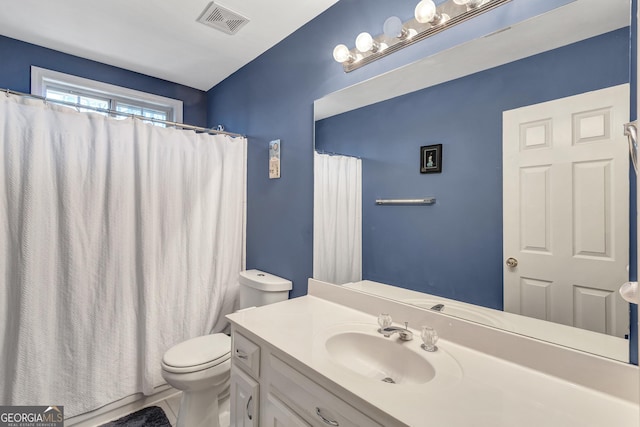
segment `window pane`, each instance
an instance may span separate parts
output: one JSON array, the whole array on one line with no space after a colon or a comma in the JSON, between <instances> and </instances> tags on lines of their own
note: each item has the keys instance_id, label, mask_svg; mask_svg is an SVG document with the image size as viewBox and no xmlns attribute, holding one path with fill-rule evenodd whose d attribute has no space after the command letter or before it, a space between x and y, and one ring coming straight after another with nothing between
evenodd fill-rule
<instances>
[{"instance_id":1,"label":"window pane","mask_svg":"<svg viewBox=\"0 0 640 427\"><path fill-rule=\"evenodd\" d=\"M152 118L158 120L167 120L167 113L163 111L159 111L150 109L143 109L143 116L146 117ZM155 122L150 122L157 126L163 127L167 126L163 123Z\"/></svg>"},{"instance_id":2,"label":"window pane","mask_svg":"<svg viewBox=\"0 0 640 427\"><path fill-rule=\"evenodd\" d=\"M110 101L96 98L92 98L84 96L80 96L79 105L85 105L106 110L109 110L109 102ZM106 116L109 114L108 113L96 111L97 110L80 108L78 110L82 112L92 112L100 114Z\"/></svg>"},{"instance_id":3,"label":"window pane","mask_svg":"<svg viewBox=\"0 0 640 427\"><path fill-rule=\"evenodd\" d=\"M142 113L142 108L136 106L119 103L118 102L116 109L116 111L125 113L130 114L141 115Z\"/></svg>"},{"instance_id":4,"label":"window pane","mask_svg":"<svg viewBox=\"0 0 640 427\"><path fill-rule=\"evenodd\" d=\"M143 112L143 116L161 120L166 120L166 114L165 112L150 110L145 109Z\"/></svg>"},{"instance_id":5,"label":"window pane","mask_svg":"<svg viewBox=\"0 0 640 427\"><path fill-rule=\"evenodd\" d=\"M153 108L148 108L142 103L136 106L136 101L121 102L118 98L109 99L107 94L104 98L99 94L94 94L88 90L86 92L79 88L77 90L73 88L61 88L53 86L46 88L46 95L47 99L100 109L107 110L111 109L126 114L121 116L113 115L116 119L124 119L131 115L146 117L150 119L168 121L174 112L161 109ZM99 112L93 109L88 108L76 107L77 111L88 112L96 112L106 116L110 114ZM150 120L145 122L158 126L166 127L166 124Z\"/></svg>"},{"instance_id":6,"label":"window pane","mask_svg":"<svg viewBox=\"0 0 640 427\"><path fill-rule=\"evenodd\" d=\"M85 96L81 96L80 99L80 104L102 109L104 109L108 110L109 108L109 101L107 100L100 99L87 97Z\"/></svg>"},{"instance_id":7,"label":"window pane","mask_svg":"<svg viewBox=\"0 0 640 427\"><path fill-rule=\"evenodd\" d=\"M75 104L84 105L97 108L106 109L108 110L110 104L109 100L87 96L79 95L61 90L46 88L46 98L55 101L60 101ZM96 112L102 115L108 115L105 113L98 112L92 109L78 108L76 107L77 110L83 112Z\"/></svg>"},{"instance_id":8,"label":"window pane","mask_svg":"<svg viewBox=\"0 0 640 427\"><path fill-rule=\"evenodd\" d=\"M37 72L45 92L41 94L53 101L58 101L71 104L79 104L84 107L75 108L81 111L89 110L89 107L95 108L116 110L126 114L144 115L150 119L182 120L182 101L109 84L43 69L33 67ZM128 116L117 116L112 113L111 117L124 118Z\"/></svg>"},{"instance_id":9,"label":"window pane","mask_svg":"<svg viewBox=\"0 0 640 427\"><path fill-rule=\"evenodd\" d=\"M139 116L146 117L154 119L165 120L167 119L167 113L163 111L155 110L137 106L129 104L118 103L116 107L116 111L125 113L130 114L134 114ZM145 121L146 123L150 123L157 126L165 127L165 124L152 121Z\"/></svg>"},{"instance_id":10,"label":"window pane","mask_svg":"<svg viewBox=\"0 0 640 427\"><path fill-rule=\"evenodd\" d=\"M47 88L45 97L52 100L65 102L77 104L78 102L78 96L76 95L61 91L59 91Z\"/></svg>"}]
</instances>

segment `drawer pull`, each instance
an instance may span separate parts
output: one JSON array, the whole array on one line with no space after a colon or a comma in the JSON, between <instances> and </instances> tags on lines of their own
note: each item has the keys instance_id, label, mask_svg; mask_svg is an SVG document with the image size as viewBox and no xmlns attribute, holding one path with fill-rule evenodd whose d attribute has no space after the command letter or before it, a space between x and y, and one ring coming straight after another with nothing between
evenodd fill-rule
<instances>
[{"instance_id":1,"label":"drawer pull","mask_svg":"<svg viewBox=\"0 0 640 427\"><path fill-rule=\"evenodd\" d=\"M241 359L246 360L248 359L248 357L247 353L242 350L238 349L236 349L236 353L237 357Z\"/></svg>"},{"instance_id":2,"label":"drawer pull","mask_svg":"<svg viewBox=\"0 0 640 427\"><path fill-rule=\"evenodd\" d=\"M323 416L319 407L316 407L316 414L322 419L324 423L335 427L339 426L339 424L337 421L328 419Z\"/></svg>"},{"instance_id":3,"label":"drawer pull","mask_svg":"<svg viewBox=\"0 0 640 427\"><path fill-rule=\"evenodd\" d=\"M246 409L247 416L249 420L252 420L253 416L250 412L250 406L253 396L252 394L248 399Z\"/></svg>"}]
</instances>

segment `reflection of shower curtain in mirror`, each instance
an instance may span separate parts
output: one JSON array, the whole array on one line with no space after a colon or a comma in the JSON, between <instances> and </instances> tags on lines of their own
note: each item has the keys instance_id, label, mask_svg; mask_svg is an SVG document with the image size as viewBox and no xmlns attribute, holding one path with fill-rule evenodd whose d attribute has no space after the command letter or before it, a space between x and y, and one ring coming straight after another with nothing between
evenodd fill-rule
<instances>
[{"instance_id":1,"label":"reflection of shower curtain in mirror","mask_svg":"<svg viewBox=\"0 0 640 427\"><path fill-rule=\"evenodd\" d=\"M361 260L362 244L362 168L360 159L346 156L314 153L314 230L313 275L315 279L337 284L341 284L362 280L362 264Z\"/></svg>"},{"instance_id":2,"label":"reflection of shower curtain in mirror","mask_svg":"<svg viewBox=\"0 0 640 427\"><path fill-rule=\"evenodd\" d=\"M164 351L181 340L225 329L224 315L233 310L238 288L237 277L244 264L244 219L246 160L246 139L156 127L133 119L117 120L95 114L79 113L63 107L46 106L40 101L1 95L0 100L0 319L0 402L5 405L64 405L66 417L82 413L139 392L150 393L163 382L160 364Z\"/></svg>"}]
</instances>

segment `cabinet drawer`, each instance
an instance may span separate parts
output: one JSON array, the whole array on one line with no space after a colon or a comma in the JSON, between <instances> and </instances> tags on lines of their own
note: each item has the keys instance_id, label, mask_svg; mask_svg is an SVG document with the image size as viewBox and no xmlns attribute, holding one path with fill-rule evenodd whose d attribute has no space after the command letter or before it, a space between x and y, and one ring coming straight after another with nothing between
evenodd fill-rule
<instances>
[{"instance_id":1,"label":"cabinet drawer","mask_svg":"<svg viewBox=\"0 0 640 427\"><path fill-rule=\"evenodd\" d=\"M359 427L365 426L369 427L382 426L334 395L276 357L271 354L270 361L272 372L270 386L286 404L301 415L314 426Z\"/></svg>"},{"instance_id":2,"label":"cabinet drawer","mask_svg":"<svg viewBox=\"0 0 640 427\"><path fill-rule=\"evenodd\" d=\"M265 412L266 420L263 427L312 427L301 418L276 397L269 393L267 397Z\"/></svg>"},{"instance_id":3,"label":"cabinet drawer","mask_svg":"<svg viewBox=\"0 0 640 427\"><path fill-rule=\"evenodd\" d=\"M236 331L233 333L233 346L232 350L233 354L233 359L236 364L244 368L255 378L259 378L260 360L260 347Z\"/></svg>"}]
</instances>

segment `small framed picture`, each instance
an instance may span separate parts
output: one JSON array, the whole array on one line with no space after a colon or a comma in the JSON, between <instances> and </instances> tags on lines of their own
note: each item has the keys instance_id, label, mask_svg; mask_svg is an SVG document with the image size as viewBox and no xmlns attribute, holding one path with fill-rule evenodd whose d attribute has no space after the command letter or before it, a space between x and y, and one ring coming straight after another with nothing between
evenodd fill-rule
<instances>
[{"instance_id":1,"label":"small framed picture","mask_svg":"<svg viewBox=\"0 0 640 427\"><path fill-rule=\"evenodd\" d=\"M435 144L437 145L424 146L420 147L420 173L441 173L442 169L442 144Z\"/></svg>"},{"instance_id":2,"label":"small framed picture","mask_svg":"<svg viewBox=\"0 0 640 427\"><path fill-rule=\"evenodd\" d=\"M280 158L281 144L279 139L269 142L269 179L275 179L280 178Z\"/></svg>"}]
</instances>

